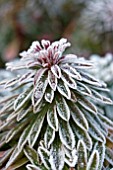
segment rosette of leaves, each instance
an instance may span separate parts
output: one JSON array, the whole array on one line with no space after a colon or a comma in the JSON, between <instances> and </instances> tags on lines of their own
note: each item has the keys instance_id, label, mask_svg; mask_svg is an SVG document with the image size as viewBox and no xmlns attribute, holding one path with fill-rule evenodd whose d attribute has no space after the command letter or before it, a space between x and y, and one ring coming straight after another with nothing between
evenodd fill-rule
<instances>
[{"instance_id":1,"label":"rosette of leaves","mask_svg":"<svg viewBox=\"0 0 113 170\"><path fill-rule=\"evenodd\" d=\"M29 170L35 169L40 170L45 170L49 169L56 170L65 170L70 168L72 169L77 168L78 170L87 169L101 170L105 159L113 165L113 154L111 149L106 146L106 139L108 135L108 129L113 129L113 122L99 112L94 104L94 100L100 100L104 103L112 103L110 99L99 94L96 89L100 92L106 90L106 85L87 73L86 70L92 67L93 63L80 58L73 54L63 54L66 48L70 46L70 42L63 38L58 41L51 43L47 40L42 40L41 44L37 41L34 42L28 50L21 53L22 59L18 62L13 64L13 62L7 64L7 69L13 70L26 69L26 73L19 77L18 76L11 80L10 81L2 82L6 89L10 87L12 91L16 91L17 93L11 96L7 96L0 101L2 108L0 112L0 118L4 120L4 121L0 128L1 133L0 136L0 142L1 154L4 155L0 157L0 166L6 169L10 168L15 169L21 167L25 167ZM18 91L18 89L22 89L22 92Z\"/></svg>"}]
</instances>

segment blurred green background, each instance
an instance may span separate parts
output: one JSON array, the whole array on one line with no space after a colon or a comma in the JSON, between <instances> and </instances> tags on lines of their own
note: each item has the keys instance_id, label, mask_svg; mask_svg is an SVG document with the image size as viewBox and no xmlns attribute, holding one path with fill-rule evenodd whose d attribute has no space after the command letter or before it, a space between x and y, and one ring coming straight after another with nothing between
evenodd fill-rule
<instances>
[{"instance_id":1,"label":"blurred green background","mask_svg":"<svg viewBox=\"0 0 113 170\"><path fill-rule=\"evenodd\" d=\"M56 40L62 37L66 37L72 44L70 51L78 55L79 56L83 56L87 57L93 54L105 55L108 51L109 52L113 53L113 0L17 0L0 0L0 67L4 67L5 63L19 56L19 52L28 48L32 41L36 40L47 39L51 41Z\"/></svg>"}]
</instances>

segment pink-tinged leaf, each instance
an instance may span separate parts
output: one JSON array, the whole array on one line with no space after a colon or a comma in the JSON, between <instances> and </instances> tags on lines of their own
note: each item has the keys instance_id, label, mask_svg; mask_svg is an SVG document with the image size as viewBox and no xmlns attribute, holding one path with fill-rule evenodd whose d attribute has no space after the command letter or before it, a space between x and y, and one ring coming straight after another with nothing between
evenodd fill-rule
<instances>
[{"instance_id":1,"label":"pink-tinged leaf","mask_svg":"<svg viewBox=\"0 0 113 170\"><path fill-rule=\"evenodd\" d=\"M70 117L70 111L69 107L66 102L66 101L63 97L59 96L56 101L57 107L57 111L59 115L63 120L68 121L69 121Z\"/></svg>"},{"instance_id":2,"label":"pink-tinged leaf","mask_svg":"<svg viewBox=\"0 0 113 170\"><path fill-rule=\"evenodd\" d=\"M72 98L71 97L71 92L69 88L66 83L65 83L61 80L59 80L57 87L58 90L60 94L67 98L68 99Z\"/></svg>"},{"instance_id":3,"label":"pink-tinged leaf","mask_svg":"<svg viewBox=\"0 0 113 170\"><path fill-rule=\"evenodd\" d=\"M6 88L10 87L18 83L19 81L17 76L16 78L14 78L6 82L5 87Z\"/></svg>"},{"instance_id":4,"label":"pink-tinged leaf","mask_svg":"<svg viewBox=\"0 0 113 170\"><path fill-rule=\"evenodd\" d=\"M45 68L40 68L36 73L34 77L34 85L38 84L37 83L41 78L44 74L47 69L48 68L43 69Z\"/></svg>"},{"instance_id":5,"label":"pink-tinged leaf","mask_svg":"<svg viewBox=\"0 0 113 170\"><path fill-rule=\"evenodd\" d=\"M0 154L0 164L1 166L5 163L3 162L6 162L7 158L8 160L11 154L14 149L14 147L12 147L12 148L5 151L1 151Z\"/></svg>"},{"instance_id":6,"label":"pink-tinged leaf","mask_svg":"<svg viewBox=\"0 0 113 170\"><path fill-rule=\"evenodd\" d=\"M53 130L58 131L58 120L56 110L56 106L55 106L53 107L52 107L48 110L47 115L47 120L49 125Z\"/></svg>"},{"instance_id":7,"label":"pink-tinged leaf","mask_svg":"<svg viewBox=\"0 0 113 170\"><path fill-rule=\"evenodd\" d=\"M46 148L50 148L50 144L51 145L55 138L55 131L49 126L48 125L45 133L44 136L44 141Z\"/></svg>"},{"instance_id":8,"label":"pink-tinged leaf","mask_svg":"<svg viewBox=\"0 0 113 170\"><path fill-rule=\"evenodd\" d=\"M76 105L77 104L73 104L71 105L70 103L71 111L71 115L74 121L78 126L84 130L86 129L87 131L89 127L87 120L84 115L81 111Z\"/></svg>"},{"instance_id":9,"label":"pink-tinged leaf","mask_svg":"<svg viewBox=\"0 0 113 170\"><path fill-rule=\"evenodd\" d=\"M77 89L77 85L75 80L71 77L67 75L67 74L63 72L61 78L69 87L73 89Z\"/></svg>"},{"instance_id":10,"label":"pink-tinged leaf","mask_svg":"<svg viewBox=\"0 0 113 170\"><path fill-rule=\"evenodd\" d=\"M72 63L78 60L76 55L72 54L69 54L65 55L63 59L60 60L62 61L59 61L63 64L70 63Z\"/></svg>"},{"instance_id":11,"label":"pink-tinged leaf","mask_svg":"<svg viewBox=\"0 0 113 170\"><path fill-rule=\"evenodd\" d=\"M45 93L45 97L44 95L46 101L50 103L52 103L52 102L54 98L54 91L49 87L48 86Z\"/></svg>"},{"instance_id":12,"label":"pink-tinged leaf","mask_svg":"<svg viewBox=\"0 0 113 170\"><path fill-rule=\"evenodd\" d=\"M51 88L55 91L57 86L57 77L50 71L48 71L48 82Z\"/></svg>"},{"instance_id":13,"label":"pink-tinged leaf","mask_svg":"<svg viewBox=\"0 0 113 170\"><path fill-rule=\"evenodd\" d=\"M46 40L42 40L41 43L44 49L47 49L50 45L50 41Z\"/></svg>"},{"instance_id":14,"label":"pink-tinged leaf","mask_svg":"<svg viewBox=\"0 0 113 170\"><path fill-rule=\"evenodd\" d=\"M98 170L100 157L99 158L99 154L97 150L94 150L91 155L88 162L87 166L87 170Z\"/></svg>"},{"instance_id":15,"label":"pink-tinged leaf","mask_svg":"<svg viewBox=\"0 0 113 170\"><path fill-rule=\"evenodd\" d=\"M51 68L52 73L58 78L62 77L61 76L61 70L59 66L57 65L53 65Z\"/></svg>"},{"instance_id":16,"label":"pink-tinged leaf","mask_svg":"<svg viewBox=\"0 0 113 170\"><path fill-rule=\"evenodd\" d=\"M78 80L82 80L82 78L79 72L77 72L77 70L69 65L67 64L63 65L61 65L61 68L67 75L72 77L73 78L77 79Z\"/></svg>"},{"instance_id":17,"label":"pink-tinged leaf","mask_svg":"<svg viewBox=\"0 0 113 170\"><path fill-rule=\"evenodd\" d=\"M60 119L59 124L59 133L60 139L62 142L66 147L67 148L71 150L72 149L75 147L75 138L73 132L69 123L70 122L67 122L62 119Z\"/></svg>"},{"instance_id":18,"label":"pink-tinged leaf","mask_svg":"<svg viewBox=\"0 0 113 170\"><path fill-rule=\"evenodd\" d=\"M33 78L36 71L32 71L32 72L27 73L20 77L22 78L19 78L19 84L26 83L26 81L29 81L29 79L32 79L32 76Z\"/></svg>"},{"instance_id":19,"label":"pink-tinged leaf","mask_svg":"<svg viewBox=\"0 0 113 170\"><path fill-rule=\"evenodd\" d=\"M43 75L36 84L36 85L33 92L32 99L32 103L34 107L36 107L42 99L45 92L46 88L48 84L48 80L47 80L46 76Z\"/></svg>"}]
</instances>

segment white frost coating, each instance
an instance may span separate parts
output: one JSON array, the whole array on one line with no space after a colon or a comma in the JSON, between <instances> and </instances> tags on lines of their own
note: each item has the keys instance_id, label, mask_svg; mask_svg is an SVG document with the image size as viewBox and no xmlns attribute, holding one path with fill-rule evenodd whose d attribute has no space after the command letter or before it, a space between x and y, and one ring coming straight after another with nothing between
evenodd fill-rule
<instances>
[{"instance_id":1,"label":"white frost coating","mask_svg":"<svg viewBox=\"0 0 113 170\"><path fill-rule=\"evenodd\" d=\"M45 93L45 97L44 95L46 101L50 103L52 103L54 96L54 92L51 88L50 94L49 92Z\"/></svg>"},{"instance_id":2,"label":"white frost coating","mask_svg":"<svg viewBox=\"0 0 113 170\"><path fill-rule=\"evenodd\" d=\"M66 83L62 82L62 84L60 84L60 81L57 87L57 88L59 92L60 93L65 97L68 99L72 98L71 97L71 93L69 88Z\"/></svg>"},{"instance_id":3,"label":"white frost coating","mask_svg":"<svg viewBox=\"0 0 113 170\"><path fill-rule=\"evenodd\" d=\"M41 168L34 165L29 164L25 166L27 167L26 168L29 170L34 170L32 169L39 170L43 170Z\"/></svg>"},{"instance_id":4,"label":"white frost coating","mask_svg":"<svg viewBox=\"0 0 113 170\"><path fill-rule=\"evenodd\" d=\"M59 124L59 133L60 139L65 146L69 149L72 150L75 146L75 137L69 123L67 122L65 122L65 127L63 127L63 129L61 124Z\"/></svg>"},{"instance_id":5,"label":"white frost coating","mask_svg":"<svg viewBox=\"0 0 113 170\"><path fill-rule=\"evenodd\" d=\"M77 163L78 158L77 154L77 150L75 149L73 149L72 152L72 158L70 159L65 158L65 162L70 166L68 167L75 167L75 166Z\"/></svg>"},{"instance_id":6,"label":"white frost coating","mask_svg":"<svg viewBox=\"0 0 113 170\"><path fill-rule=\"evenodd\" d=\"M56 100L57 106L57 110L60 117L66 121L69 121L70 117L70 110L64 98L62 97L60 100L59 98L57 102Z\"/></svg>"},{"instance_id":7,"label":"white frost coating","mask_svg":"<svg viewBox=\"0 0 113 170\"><path fill-rule=\"evenodd\" d=\"M43 154L44 151L47 155L48 158L50 154L48 150L45 148L41 146L39 147L38 148L38 153L41 159L41 160L46 168L49 170L50 170L50 168L47 163L46 161L47 157L46 159Z\"/></svg>"},{"instance_id":8,"label":"white frost coating","mask_svg":"<svg viewBox=\"0 0 113 170\"><path fill-rule=\"evenodd\" d=\"M80 145L82 145L84 154L84 158L87 163L87 149L85 144L83 140L79 140L77 146L77 151L79 151L80 147ZM81 151L81 150L80 149L80 151Z\"/></svg>"},{"instance_id":9,"label":"white frost coating","mask_svg":"<svg viewBox=\"0 0 113 170\"><path fill-rule=\"evenodd\" d=\"M51 88L55 91L56 91L57 83L57 77L50 71L48 71L48 82Z\"/></svg>"},{"instance_id":10,"label":"white frost coating","mask_svg":"<svg viewBox=\"0 0 113 170\"><path fill-rule=\"evenodd\" d=\"M49 161L51 165L52 170L62 170L64 166L64 162L65 156L63 148L63 146L60 146L62 147L58 149L60 150L56 151L56 149L52 148L50 152L51 152Z\"/></svg>"},{"instance_id":11,"label":"white frost coating","mask_svg":"<svg viewBox=\"0 0 113 170\"><path fill-rule=\"evenodd\" d=\"M92 170L91 168L93 167L91 166L93 163L93 161L96 161L95 167L92 168L96 168L94 170L98 170L99 162L99 154L97 150L94 150L89 159L86 170ZM95 156L95 160L94 158Z\"/></svg>"},{"instance_id":12,"label":"white frost coating","mask_svg":"<svg viewBox=\"0 0 113 170\"><path fill-rule=\"evenodd\" d=\"M55 137L55 132L52 128L50 131L50 127L49 129L47 129L45 134L44 137L45 146L48 148L49 148ZM49 138L50 132L52 134ZM51 132L51 131L52 131L53 132Z\"/></svg>"},{"instance_id":13,"label":"white frost coating","mask_svg":"<svg viewBox=\"0 0 113 170\"><path fill-rule=\"evenodd\" d=\"M52 73L58 78L62 77L61 76L61 70L59 66L57 65L53 65L51 68Z\"/></svg>"},{"instance_id":14,"label":"white frost coating","mask_svg":"<svg viewBox=\"0 0 113 170\"><path fill-rule=\"evenodd\" d=\"M55 105L53 109L50 108L47 113L47 120L49 125L53 130L58 131L58 119L56 111L56 107Z\"/></svg>"}]
</instances>

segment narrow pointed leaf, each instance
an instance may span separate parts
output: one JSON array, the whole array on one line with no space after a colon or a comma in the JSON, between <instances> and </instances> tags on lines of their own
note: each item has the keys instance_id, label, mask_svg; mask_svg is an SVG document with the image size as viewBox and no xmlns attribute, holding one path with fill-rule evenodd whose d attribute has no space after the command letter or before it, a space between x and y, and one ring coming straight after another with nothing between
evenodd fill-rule
<instances>
[{"instance_id":1,"label":"narrow pointed leaf","mask_svg":"<svg viewBox=\"0 0 113 170\"><path fill-rule=\"evenodd\" d=\"M102 144L95 143L97 144L95 145L94 149L98 150L99 156L100 157L99 162L98 170L102 170L103 165L105 157L105 149L106 151L105 146L102 142Z\"/></svg>"},{"instance_id":2,"label":"narrow pointed leaf","mask_svg":"<svg viewBox=\"0 0 113 170\"><path fill-rule=\"evenodd\" d=\"M51 88L55 91L57 86L57 77L50 71L48 71L48 82Z\"/></svg>"},{"instance_id":3,"label":"narrow pointed leaf","mask_svg":"<svg viewBox=\"0 0 113 170\"><path fill-rule=\"evenodd\" d=\"M87 149L85 143L84 144L83 140L79 140L78 143L77 147L78 155L78 161L77 170L86 170L87 160Z\"/></svg>"},{"instance_id":4,"label":"narrow pointed leaf","mask_svg":"<svg viewBox=\"0 0 113 170\"><path fill-rule=\"evenodd\" d=\"M51 165L51 168L55 170L62 170L64 166L64 160L65 156L62 144L61 143L59 140L60 139L56 139L53 143L50 151L50 157L49 161Z\"/></svg>"},{"instance_id":5,"label":"narrow pointed leaf","mask_svg":"<svg viewBox=\"0 0 113 170\"><path fill-rule=\"evenodd\" d=\"M88 150L91 150L92 148L92 140L87 131L82 129L75 125L75 123L72 123L71 126L76 137L77 135L78 139L84 140L83 141L85 144Z\"/></svg>"},{"instance_id":6,"label":"narrow pointed leaf","mask_svg":"<svg viewBox=\"0 0 113 170\"><path fill-rule=\"evenodd\" d=\"M60 94L67 98L68 99L72 98L71 97L71 93L69 88L66 83L62 82L64 81L59 80L57 87L58 90Z\"/></svg>"},{"instance_id":7,"label":"narrow pointed leaf","mask_svg":"<svg viewBox=\"0 0 113 170\"><path fill-rule=\"evenodd\" d=\"M47 87L45 94L45 100L50 103L52 103L52 102L54 98L54 90L53 90L49 87Z\"/></svg>"},{"instance_id":8,"label":"narrow pointed leaf","mask_svg":"<svg viewBox=\"0 0 113 170\"><path fill-rule=\"evenodd\" d=\"M48 150L41 146L39 147L38 148L38 153L40 157L42 162L47 169L49 170L50 168L49 158L49 154L50 154Z\"/></svg>"},{"instance_id":9,"label":"narrow pointed leaf","mask_svg":"<svg viewBox=\"0 0 113 170\"><path fill-rule=\"evenodd\" d=\"M113 129L113 121L112 121L108 118L105 116L101 114L99 114L99 117L105 126L110 129Z\"/></svg>"},{"instance_id":10,"label":"narrow pointed leaf","mask_svg":"<svg viewBox=\"0 0 113 170\"><path fill-rule=\"evenodd\" d=\"M16 100L14 104L14 110L16 111L20 109L24 104L25 106L25 103L29 100L30 100L32 94L32 90L30 89L28 89L28 90L19 95Z\"/></svg>"},{"instance_id":11,"label":"narrow pointed leaf","mask_svg":"<svg viewBox=\"0 0 113 170\"><path fill-rule=\"evenodd\" d=\"M70 110L68 104L67 104L65 99L64 98L59 96L59 98L58 96L56 101L57 107L57 111L59 115L63 120L68 121L69 121L70 117Z\"/></svg>"},{"instance_id":12,"label":"narrow pointed leaf","mask_svg":"<svg viewBox=\"0 0 113 170\"><path fill-rule=\"evenodd\" d=\"M62 76L61 77L65 84L66 83L70 88L74 89L77 89L77 85L75 81L72 77L70 77L65 73L63 72Z\"/></svg>"},{"instance_id":13,"label":"narrow pointed leaf","mask_svg":"<svg viewBox=\"0 0 113 170\"><path fill-rule=\"evenodd\" d=\"M28 159L32 164L38 165L39 163L39 159L38 154L34 149L29 146L26 146L24 150L24 153Z\"/></svg>"},{"instance_id":14,"label":"narrow pointed leaf","mask_svg":"<svg viewBox=\"0 0 113 170\"><path fill-rule=\"evenodd\" d=\"M39 114L35 120L32 126L29 134L28 141L29 145L33 147L38 138L39 135L43 124L44 119L46 112L46 110L44 110L44 111L39 113Z\"/></svg>"},{"instance_id":15,"label":"narrow pointed leaf","mask_svg":"<svg viewBox=\"0 0 113 170\"><path fill-rule=\"evenodd\" d=\"M71 114L74 121L80 128L88 130L88 127L89 129L88 123L84 115L81 111L76 105L72 104L72 106L70 103L71 110Z\"/></svg>"},{"instance_id":16,"label":"narrow pointed leaf","mask_svg":"<svg viewBox=\"0 0 113 170\"><path fill-rule=\"evenodd\" d=\"M97 150L94 150L89 159L87 166L87 170L98 170L99 164L99 158L100 160L99 155L99 154Z\"/></svg>"},{"instance_id":17,"label":"narrow pointed leaf","mask_svg":"<svg viewBox=\"0 0 113 170\"><path fill-rule=\"evenodd\" d=\"M15 148L12 148L5 151L1 151L3 152L3 156L1 157L0 158L0 166L1 166L5 163L8 158L9 160L9 158L11 154L14 149Z\"/></svg>"},{"instance_id":18,"label":"narrow pointed leaf","mask_svg":"<svg viewBox=\"0 0 113 170\"><path fill-rule=\"evenodd\" d=\"M59 123L59 133L60 139L65 146L69 149L73 149L75 146L75 140L73 132L70 126L69 122L65 122L65 121L61 119Z\"/></svg>"},{"instance_id":19,"label":"narrow pointed leaf","mask_svg":"<svg viewBox=\"0 0 113 170\"><path fill-rule=\"evenodd\" d=\"M57 65L53 65L51 68L52 73L58 78L62 77L61 76L61 71L59 66Z\"/></svg>"},{"instance_id":20,"label":"narrow pointed leaf","mask_svg":"<svg viewBox=\"0 0 113 170\"><path fill-rule=\"evenodd\" d=\"M55 131L49 126L48 125L44 136L44 141L46 148L50 148L50 144L51 145L55 138Z\"/></svg>"},{"instance_id":21,"label":"narrow pointed leaf","mask_svg":"<svg viewBox=\"0 0 113 170\"><path fill-rule=\"evenodd\" d=\"M47 120L49 125L53 130L57 131L58 129L58 120L56 110L56 106L49 108L48 112L47 113Z\"/></svg>"}]
</instances>

